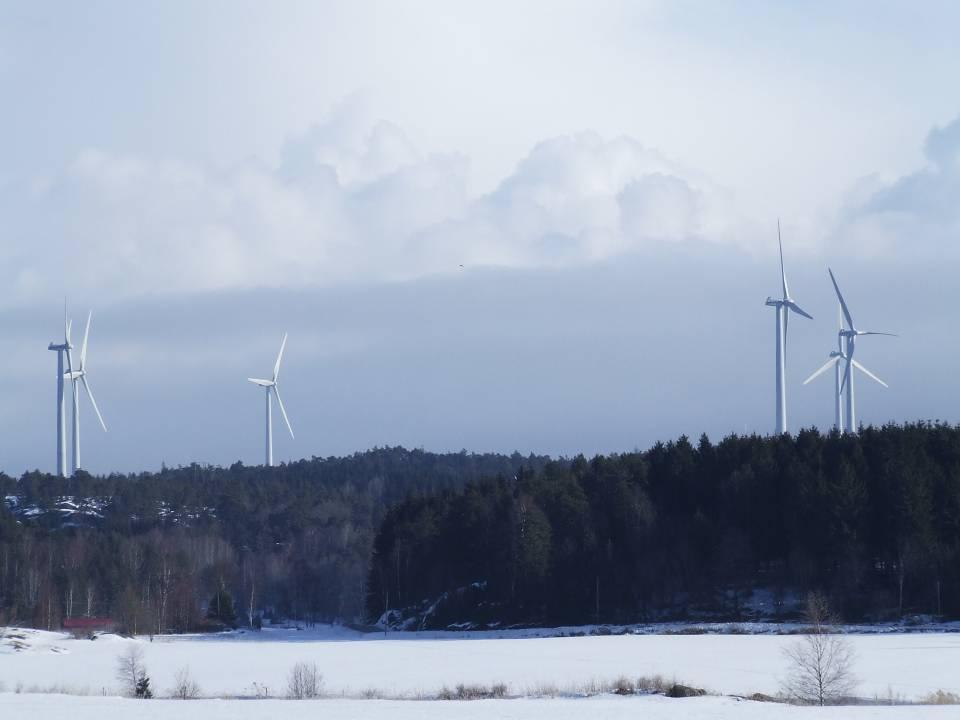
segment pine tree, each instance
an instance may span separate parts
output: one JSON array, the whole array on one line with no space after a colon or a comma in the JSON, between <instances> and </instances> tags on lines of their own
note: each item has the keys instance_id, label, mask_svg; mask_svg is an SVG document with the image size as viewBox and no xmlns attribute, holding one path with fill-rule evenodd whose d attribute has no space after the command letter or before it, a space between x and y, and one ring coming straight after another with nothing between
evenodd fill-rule
<instances>
[{"instance_id":1,"label":"pine tree","mask_svg":"<svg viewBox=\"0 0 960 720\"><path fill-rule=\"evenodd\" d=\"M236 615L232 596L222 585L209 602L207 617L210 619L216 620L231 627L235 626Z\"/></svg>"}]
</instances>

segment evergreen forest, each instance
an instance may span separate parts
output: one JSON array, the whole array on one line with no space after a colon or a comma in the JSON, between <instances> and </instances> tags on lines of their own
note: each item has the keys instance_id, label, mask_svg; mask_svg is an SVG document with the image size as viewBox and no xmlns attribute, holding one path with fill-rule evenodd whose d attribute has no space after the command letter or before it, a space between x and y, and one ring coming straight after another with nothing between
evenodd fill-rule
<instances>
[{"instance_id":1,"label":"evergreen forest","mask_svg":"<svg viewBox=\"0 0 960 720\"><path fill-rule=\"evenodd\" d=\"M57 629L66 617L109 617L126 633L180 632L259 624L266 619L376 623L405 628L484 627L691 620L789 619L808 590L823 592L845 621L878 621L922 615L960 618L960 427L919 423L865 428L856 436L806 430L781 437L731 436L714 443L704 436L694 443L685 437L640 452L556 460L540 456L426 452L385 447L343 458L314 458L271 468L189 466L133 475L55 477L37 472L0 480L0 623Z\"/></svg>"}]
</instances>

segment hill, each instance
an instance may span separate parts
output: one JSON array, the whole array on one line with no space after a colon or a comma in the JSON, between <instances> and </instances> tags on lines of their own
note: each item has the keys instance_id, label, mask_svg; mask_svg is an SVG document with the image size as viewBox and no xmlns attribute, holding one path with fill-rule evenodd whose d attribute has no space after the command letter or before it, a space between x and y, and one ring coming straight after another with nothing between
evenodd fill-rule
<instances>
[{"instance_id":1,"label":"hill","mask_svg":"<svg viewBox=\"0 0 960 720\"><path fill-rule=\"evenodd\" d=\"M366 578L372 539L387 508L409 497L454 490L480 478L511 477L523 467L542 467L547 458L465 453L439 454L399 448L381 448L342 458L315 458L271 468L236 465L226 468L193 465L150 473L97 477L81 472L67 479L30 471L18 479L0 476L0 624L16 622L55 629L63 617L87 615L113 617L122 629L141 632L183 631L232 621L223 611L215 619L206 617L207 602L221 589L230 598L231 612L249 622L254 614L264 613L310 620L359 617L363 611Z\"/></svg>"}]
</instances>

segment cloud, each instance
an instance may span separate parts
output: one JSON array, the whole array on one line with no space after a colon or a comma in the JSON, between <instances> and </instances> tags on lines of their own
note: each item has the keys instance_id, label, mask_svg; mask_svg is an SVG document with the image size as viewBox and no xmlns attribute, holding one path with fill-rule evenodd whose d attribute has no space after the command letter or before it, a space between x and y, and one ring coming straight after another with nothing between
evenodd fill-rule
<instances>
[{"instance_id":1,"label":"cloud","mask_svg":"<svg viewBox=\"0 0 960 720\"><path fill-rule=\"evenodd\" d=\"M558 137L539 143L491 193L473 198L467 192L468 158L453 154L423 154L395 124L372 120L360 102L346 101L323 122L288 140L274 165L255 159L230 169L90 147L54 176L5 184L0 191L0 206L8 219L1 255L15 296L23 301L42 293L87 293L101 290L115 296L187 291L405 280L455 270L462 264L519 268L557 266L608 259L650 243L692 240L731 240L733 223L723 192L706 179L629 138L605 140L593 132Z\"/></svg>"},{"instance_id":2,"label":"cloud","mask_svg":"<svg viewBox=\"0 0 960 720\"><path fill-rule=\"evenodd\" d=\"M960 116L943 128L935 127L928 136L925 146L925 153L928 159L938 167L957 170L960 163Z\"/></svg>"},{"instance_id":3,"label":"cloud","mask_svg":"<svg viewBox=\"0 0 960 720\"><path fill-rule=\"evenodd\" d=\"M494 191L472 202L461 217L424 230L415 241L418 257L435 259L434 271L461 263L517 268L566 266L577 263L600 261L637 250L650 243L702 240L733 242L734 215L723 204L724 193L711 182L628 137L605 141L597 133L586 132L539 142Z\"/></svg>"},{"instance_id":4,"label":"cloud","mask_svg":"<svg viewBox=\"0 0 960 720\"><path fill-rule=\"evenodd\" d=\"M933 128L928 135L924 148L927 164L915 172L886 181L870 177L853 190L841 215L835 235L838 246L857 253L886 254L901 252L939 257L946 253L956 254L960 248L960 204L956 201L960 195L960 116L946 126Z\"/></svg>"}]
</instances>

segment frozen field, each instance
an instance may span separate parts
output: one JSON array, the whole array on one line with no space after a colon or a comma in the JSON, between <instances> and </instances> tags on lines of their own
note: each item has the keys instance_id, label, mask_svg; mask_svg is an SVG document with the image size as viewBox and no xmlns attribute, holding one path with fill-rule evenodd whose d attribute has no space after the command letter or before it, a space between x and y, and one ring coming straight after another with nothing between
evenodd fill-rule
<instances>
[{"instance_id":1,"label":"frozen field","mask_svg":"<svg viewBox=\"0 0 960 720\"><path fill-rule=\"evenodd\" d=\"M797 639L789 635L639 635L568 637L533 637L439 634L415 637L408 634L363 634L341 628L322 628L310 631L278 630L210 636L176 636L130 639L104 635L96 640L75 640L59 633L6 629L0 644L0 717L58 717L68 703L71 717L104 720L125 715L133 701L103 697L67 698L63 696L15 694L13 690L59 690L94 695L116 695L115 660L130 644L141 644L154 691L162 695L171 688L175 671L187 665L204 694L214 696L252 696L265 685L273 696L283 695L289 668L298 661L315 662L324 676L324 692L334 696L357 696L372 688L388 696L411 697L434 694L444 685L505 683L512 695L526 695L552 685L564 692L594 681L655 674L723 694L776 693L787 668L781 649ZM321 700L324 717L431 717L532 717L635 716L641 706L645 717L779 717L807 717L810 710L716 698L686 700L602 697L598 698L518 699L469 702L335 699ZM860 695L916 699L938 688L960 694L960 633L933 633L853 635ZM202 718L306 717L313 702L229 700L202 701ZM885 708L838 708L822 717L933 717L958 717L958 708ZM178 706L158 702L137 704L137 717L167 717Z\"/></svg>"},{"instance_id":2,"label":"frozen field","mask_svg":"<svg viewBox=\"0 0 960 720\"><path fill-rule=\"evenodd\" d=\"M551 720L583 720L588 717L609 720L787 720L943 720L957 717L957 708L948 706L900 707L846 707L806 708L713 697L674 700L651 696L622 698L611 696L587 698L486 700L470 702L351 700L332 699L309 701L262 700L200 700L196 701L156 700L146 702L119 698L77 697L50 695L17 695L0 693L0 717L15 718L90 720L169 720L313 720L321 716L325 720Z\"/></svg>"}]
</instances>

